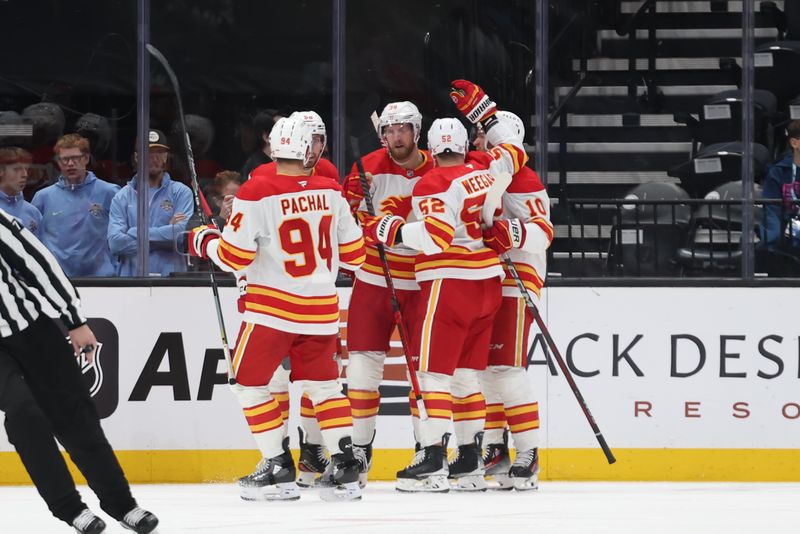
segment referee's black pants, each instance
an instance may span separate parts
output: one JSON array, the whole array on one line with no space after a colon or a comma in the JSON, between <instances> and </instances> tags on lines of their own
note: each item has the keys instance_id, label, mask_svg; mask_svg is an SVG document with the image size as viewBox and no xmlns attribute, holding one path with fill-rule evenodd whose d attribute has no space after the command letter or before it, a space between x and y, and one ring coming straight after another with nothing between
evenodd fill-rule
<instances>
[{"instance_id":1,"label":"referee's black pants","mask_svg":"<svg viewBox=\"0 0 800 534\"><path fill-rule=\"evenodd\" d=\"M55 517L69 523L85 508L54 438L61 443L99 498L102 509L118 521L136 505L123 472L102 430L97 413L70 345L52 319L43 316L22 332L0 340L0 408L5 414L5 427L9 441L13 444L38 491Z\"/></svg>"}]
</instances>

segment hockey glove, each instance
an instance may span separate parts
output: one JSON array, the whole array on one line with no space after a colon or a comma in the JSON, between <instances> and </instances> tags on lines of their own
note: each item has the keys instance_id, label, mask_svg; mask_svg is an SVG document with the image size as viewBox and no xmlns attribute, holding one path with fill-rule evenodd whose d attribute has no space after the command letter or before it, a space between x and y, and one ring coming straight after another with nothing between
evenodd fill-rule
<instances>
[{"instance_id":1,"label":"hockey glove","mask_svg":"<svg viewBox=\"0 0 800 534\"><path fill-rule=\"evenodd\" d=\"M518 219L496 220L492 227L483 230L483 238L485 245L499 254L503 254L514 248L519 248L523 246L526 236L526 230L524 224Z\"/></svg>"},{"instance_id":2,"label":"hockey glove","mask_svg":"<svg viewBox=\"0 0 800 534\"><path fill-rule=\"evenodd\" d=\"M207 247L210 242L215 239L218 239L221 235L220 231L213 225L202 225L191 230L188 238L189 252L190 255L202 258L207 260Z\"/></svg>"},{"instance_id":3,"label":"hockey glove","mask_svg":"<svg viewBox=\"0 0 800 534\"><path fill-rule=\"evenodd\" d=\"M349 176L346 183L345 193L345 197L351 207L351 210L354 211L358 209L364 197L364 191L360 177L360 175L356 173ZM368 187L371 187L372 181L372 174L368 172L364 174L367 181Z\"/></svg>"},{"instance_id":4,"label":"hockey glove","mask_svg":"<svg viewBox=\"0 0 800 534\"><path fill-rule=\"evenodd\" d=\"M367 245L371 245L384 244L391 247L402 241L400 237L400 231L405 222L403 218L392 215L386 215L384 216L368 216L364 218L363 225L364 238Z\"/></svg>"},{"instance_id":5,"label":"hockey glove","mask_svg":"<svg viewBox=\"0 0 800 534\"><path fill-rule=\"evenodd\" d=\"M457 107L472 124L480 123L484 126L484 130L488 131L487 125L492 124L491 120L495 115L497 110L496 105L486 94L481 87L467 80L458 79L451 82L450 97Z\"/></svg>"},{"instance_id":6,"label":"hockey glove","mask_svg":"<svg viewBox=\"0 0 800 534\"><path fill-rule=\"evenodd\" d=\"M246 305L247 285L247 281L246 276L241 276L243 277L237 278L237 285L239 296L237 302L237 308L240 313L244 313L246 310Z\"/></svg>"}]
</instances>

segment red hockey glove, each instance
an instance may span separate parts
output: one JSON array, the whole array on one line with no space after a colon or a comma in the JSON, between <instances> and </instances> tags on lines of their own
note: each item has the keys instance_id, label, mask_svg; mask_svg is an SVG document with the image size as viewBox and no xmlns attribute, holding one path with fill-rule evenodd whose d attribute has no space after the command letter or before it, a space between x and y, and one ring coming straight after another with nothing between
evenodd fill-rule
<instances>
[{"instance_id":1,"label":"red hockey glove","mask_svg":"<svg viewBox=\"0 0 800 534\"><path fill-rule=\"evenodd\" d=\"M246 276L241 276L243 277L237 279L237 285L239 296L238 295L237 305L238 311L243 314L246 310L246 305L247 285L247 281Z\"/></svg>"},{"instance_id":2,"label":"red hockey glove","mask_svg":"<svg viewBox=\"0 0 800 534\"><path fill-rule=\"evenodd\" d=\"M207 260L207 254L206 250L209 243L213 240L219 238L221 234L219 230L213 224L199 226L191 230L188 238L189 250L190 255L202 258Z\"/></svg>"},{"instance_id":3,"label":"red hockey glove","mask_svg":"<svg viewBox=\"0 0 800 534\"><path fill-rule=\"evenodd\" d=\"M364 191L359 173L355 173L348 176L345 189L345 197L351 207L351 210L354 211L358 209L364 197ZM372 181L372 174L367 172L365 175L368 187L371 187Z\"/></svg>"},{"instance_id":4,"label":"red hockey glove","mask_svg":"<svg viewBox=\"0 0 800 534\"><path fill-rule=\"evenodd\" d=\"M525 243L526 231L525 227L519 219L510 219L508 220L499 220L495 221L492 227L483 230L483 238L485 245L499 254L503 254L514 248L519 248Z\"/></svg>"},{"instance_id":5,"label":"red hockey glove","mask_svg":"<svg viewBox=\"0 0 800 534\"><path fill-rule=\"evenodd\" d=\"M405 224L405 220L401 217L390 215L384 216L368 216L364 218L363 225L364 238L367 245L384 244L388 246L394 246L396 242L400 228Z\"/></svg>"},{"instance_id":6,"label":"red hockey glove","mask_svg":"<svg viewBox=\"0 0 800 534\"><path fill-rule=\"evenodd\" d=\"M457 108L461 111L470 122L474 123L483 123L495 115L497 110L496 105L485 93L481 87L467 80L458 79L451 82L451 88L450 95Z\"/></svg>"}]
</instances>

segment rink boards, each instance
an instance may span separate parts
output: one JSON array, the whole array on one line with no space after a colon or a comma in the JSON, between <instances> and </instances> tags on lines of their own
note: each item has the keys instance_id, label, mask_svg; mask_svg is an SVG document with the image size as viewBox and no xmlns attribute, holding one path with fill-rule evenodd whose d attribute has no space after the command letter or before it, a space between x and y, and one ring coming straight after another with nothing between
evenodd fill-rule
<instances>
[{"instance_id":1,"label":"rink boards","mask_svg":"<svg viewBox=\"0 0 800 534\"><path fill-rule=\"evenodd\" d=\"M800 334L794 309L800 290L791 288L577 288L555 287L545 290L541 309L556 342L618 462L609 467L569 387L555 364L549 365L543 341L534 328L529 374L540 401L542 478L561 480L657 480L800 481ZM259 457L240 410L225 384L224 365L210 288L151 287L113 288L84 287L79 290L100 343L99 366L83 366L107 433L130 479L139 482L192 482L230 479L250 470ZM396 342L386 370L375 448L374 478L388 479L411 458L412 445L403 354ZM30 482L4 434L0 431L0 483L15 484ZM229 339L233 344L239 325L233 287L221 289ZM294 401L290 424L292 440L296 445L297 405ZM340 289L341 307L346 310L350 289ZM347 334L345 313L341 324L345 348Z\"/></svg>"}]
</instances>

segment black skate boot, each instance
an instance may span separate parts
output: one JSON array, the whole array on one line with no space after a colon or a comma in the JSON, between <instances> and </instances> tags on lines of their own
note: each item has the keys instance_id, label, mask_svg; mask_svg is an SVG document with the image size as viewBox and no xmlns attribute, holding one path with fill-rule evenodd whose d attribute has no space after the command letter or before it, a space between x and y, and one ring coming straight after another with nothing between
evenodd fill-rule
<instances>
[{"instance_id":1,"label":"black skate boot","mask_svg":"<svg viewBox=\"0 0 800 534\"><path fill-rule=\"evenodd\" d=\"M453 461L448 464L449 472L448 478L451 480L451 485L452 489L464 491L485 491L488 487L484 479L485 470L482 455L481 445L483 436L483 432L478 432L474 437L473 443L458 446L457 453Z\"/></svg>"},{"instance_id":2,"label":"black skate boot","mask_svg":"<svg viewBox=\"0 0 800 534\"><path fill-rule=\"evenodd\" d=\"M331 467L323 474L318 483L320 490L320 498L325 501L345 501L360 500L362 492L359 483L359 462L354 455L351 437L342 437L339 443L339 447L342 452L331 455Z\"/></svg>"},{"instance_id":3,"label":"black skate boot","mask_svg":"<svg viewBox=\"0 0 800 534\"><path fill-rule=\"evenodd\" d=\"M409 466L397 473L396 490L403 492L448 492L450 488L447 478L448 474L447 454L446 453L449 434L443 434L442 445L434 445L417 448L413 461Z\"/></svg>"},{"instance_id":4,"label":"black skate boot","mask_svg":"<svg viewBox=\"0 0 800 534\"><path fill-rule=\"evenodd\" d=\"M96 516L86 507L71 523L75 530L81 534L103 534L106 530L106 524L103 520Z\"/></svg>"},{"instance_id":5,"label":"black skate boot","mask_svg":"<svg viewBox=\"0 0 800 534\"><path fill-rule=\"evenodd\" d=\"M365 487L368 480L368 473L371 468L372 463L373 445L375 437L375 433L373 433L373 437L368 444L364 445L353 444L353 452L355 457L359 464L359 485L362 489Z\"/></svg>"},{"instance_id":6,"label":"black skate boot","mask_svg":"<svg viewBox=\"0 0 800 534\"><path fill-rule=\"evenodd\" d=\"M508 446L508 429L506 428L503 433L503 444L488 444L484 452L483 458L485 470L485 479L489 488L495 490L513 490L513 484L509 475L508 475L511 465Z\"/></svg>"},{"instance_id":7,"label":"black skate boot","mask_svg":"<svg viewBox=\"0 0 800 534\"><path fill-rule=\"evenodd\" d=\"M149 534L154 532L159 522L158 518L152 513L137 506L127 513L120 522L123 527L139 534Z\"/></svg>"},{"instance_id":8,"label":"black skate boot","mask_svg":"<svg viewBox=\"0 0 800 534\"><path fill-rule=\"evenodd\" d=\"M296 500L300 498L299 489L295 481L296 473L294 463L288 446L289 442L288 436L283 442L284 451L281 455L271 458L263 458L259 463L253 473L239 479L238 483L240 490L240 495L243 500L253 501L290 500Z\"/></svg>"},{"instance_id":9,"label":"black skate boot","mask_svg":"<svg viewBox=\"0 0 800 534\"><path fill-rule=\"evenodd\" d=\"M524 451L518 452L516 458L509 471L509 477L511 478L514 488L519 491L534 490L538 489L538 481L539 465L538 448L533 448Z\"/></svg>"},{"instance_id":10,"label":"black skate boot","mask_svg":"<svg viewBox=\"0 0 800 534\"><path fill-rule=\"evenodd\" d=\"M302 488L308 488L314 485L319 478L326 470L330 463L325 452L323 445L308 443L301 427L298 427L300 446L300 457L298 463L298 467L299 475L297 481L297 485Z\"/></svg>"}]
</instances>

